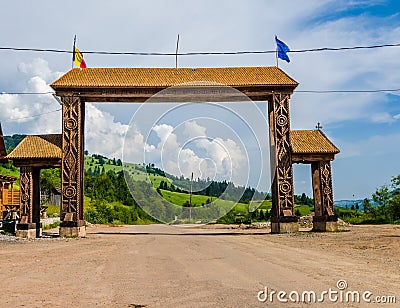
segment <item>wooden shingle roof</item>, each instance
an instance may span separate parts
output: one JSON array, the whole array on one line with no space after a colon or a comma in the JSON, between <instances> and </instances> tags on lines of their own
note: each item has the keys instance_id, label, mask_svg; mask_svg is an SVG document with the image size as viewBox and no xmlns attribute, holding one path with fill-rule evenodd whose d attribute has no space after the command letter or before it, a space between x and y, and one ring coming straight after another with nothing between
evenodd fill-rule
<instances>
[{"instance_id":1,"label":"wooden shingle roof","mask_svg":"<svg viewBox=\"0 0 400 308\"><path fill-rule=\"evenodd\" d=\"M177 68L100 68L72 69L50 85L54 90L67 89L92 88L164 88L189 83L215 83L233 87L260 86L285 86L295 88L299 84L279 68L275 67L233 67L229 68Z\"/></svg>"},{"instance_id":2,"label":"wooden shingle roof","mask_svg":"<svg viewBox=\"0 0 400 308\"><path fill-rule=\"evenodd\" d=\"M62 134L49 134L47 135L38 135L26 136L10 154L5 158L14 160L23 159L62 159L62 152L61 148L62 144Z\"/></svg>"},{"instance_id":3,"label":"wooden shingle roof","mask_svg":"<svg viewBox=\"0 0 400 308\"><path fill-rule=\"evenodd\" d=\"M291 141L292 153L295 154L338 154L340 151L326 136L321 130L293 130L290 137Z\"/></svg>"}]
</instances>

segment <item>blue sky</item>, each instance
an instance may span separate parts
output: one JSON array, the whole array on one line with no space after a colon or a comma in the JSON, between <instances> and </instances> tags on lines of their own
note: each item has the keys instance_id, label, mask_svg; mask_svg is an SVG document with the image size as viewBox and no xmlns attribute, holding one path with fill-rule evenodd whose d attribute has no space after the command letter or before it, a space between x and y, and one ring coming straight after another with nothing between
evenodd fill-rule
<instances>
[{"instance_id":1,"label":"blue sky","mask_svg":"<svg viewBox=\"0 0 400 308\"><path fill-rule=\"evenodd\" d=\"M147 1L124 0L106 1L90 0L80 1L78 10L75 2L40 0L33 1L15 0L0 2L1 12L9 12L1 18L0 46L64 49L70 51L74 34L78 35L78 46L81 50L165 52L174 52L177 33L181 35L180 51L216 51L271 50L275 48L275 33L294 50L299 49L400 43L400 5L398 1L375 0L370 1L304 0L285 1L210 1L157 0ZM267 137L263 132L266 127L259 124L266 107L261 103L252 107L254 112L238 106L231 111L232 115L206 108L204 114L179 110L151 124L143 122L156 111L148 106L135 115L139 105L93 104L87 106L86 147L90 152L119 157L124 153L123 147L126 131L132 132L131 147L138 150L130 153L135 160L147 159L173 171L185 173L194 168L199 172L211 172L217 170L222 177L233 165L238 180L249 179L246 183L269 191ZM333 163L334 199L362 198L370 196L377 186L390 182L391 177L400 173L400 92L388 93L338 93L328 94L294 93L291 102L292 129L313 129L318 121L322 123L324 131L342 151ZM383 89L400 88L400 47L365 50L290 54L291 63L280 62L280 67L300 83L298 90L324 90ZM64 54L0 51L0 92L40 92L49 90L48 84L71 68L70 55ZM32 116L57 110L61 106L50 96L4 95L0 96L0 119L5 134L23 133L28 134L57 133L61 131L60 111L37 117ZM201 56L179 57L180 67L273 66L276 62L273 54L236 56ZM86 54L85 59L89 67L174 67L174 57L103 56ZM310 166L295 166L296 193L305 192L311 196ZM212 138L210 142L200 141L187 144L188 139L200 136ZM208 165L207 155L215 161ZM223 129L220 122L226 123L228 129ZM179 159L171 153L182 154ZM250 138L254 133L259 139Z\"/></svg>"}]
</instances>

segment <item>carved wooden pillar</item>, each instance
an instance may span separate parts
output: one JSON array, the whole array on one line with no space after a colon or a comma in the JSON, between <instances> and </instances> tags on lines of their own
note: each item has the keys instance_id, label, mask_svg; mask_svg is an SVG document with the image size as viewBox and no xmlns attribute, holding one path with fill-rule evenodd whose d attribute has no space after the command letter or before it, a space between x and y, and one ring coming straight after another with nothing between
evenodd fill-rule
<instances>
[{"instance_id":1,"label":"carved wooden pillar","mask_svg":"<svg viewBox=\"0 0 400 308\"><path fill-rule=\"evenodd\" d=\"M29 166L22 166L20 169L20 214L21 218L20 223L17 224L17 237L32 238L41 236L40 209L40 168L36 168Z\"/></svg>"},{"instance_id":2,"label":"carved wooden pillar","mask_svg":"<svg viewBox=\"0 0 400 308\"><path fill-rule=\"evenodd\" d=\"M62 158L62 185L61 208L61 213L60 236L85 236L85 226L83 212L84 205L83 204L84 185L83 181L84 175L84 116L85 114L84 103L79 96L62 96L63 105L62 110L62 149L63 153Z\"/></svg>"},{"instance_id":3,"label":"carved wooden pillar","mask_svg":"<svg viewBox=\"0 0 400 308\"><path fill-rule=\"evenodd\" d=\"M20 209L21 223L32 223L33 209L33 167L20 167L20 201L21 207Z\"/></svg>"},{"instance_id":4,"label":"carved wooden pillar","mask_svg":"<svg viewBox=\"0 0 400 308\"><path fill-rule=\"evenodd\" d=\"M315 215L313 219L314 230L319 231L337 231L337 217L334 213L334 201L333 196L332 177L331 166L330 161L321 161L312 163L312 176L315 212Z\"/></svg>"},{"instance_id":5,"label":"carved wooden pillar","mask_svg":"<svg viewBox=\"0 0 400 308\"><path fill-rule=\"evenodd\" d=\"M271 172L272 194L271 227L273 233L298 231L298 219L294 214L294 196L293 173L290 143L290 108L289 104L290 94L274 93L270 98L268 105L269 113L270 143L270 162Z\"/></svg>"}]
</instances>

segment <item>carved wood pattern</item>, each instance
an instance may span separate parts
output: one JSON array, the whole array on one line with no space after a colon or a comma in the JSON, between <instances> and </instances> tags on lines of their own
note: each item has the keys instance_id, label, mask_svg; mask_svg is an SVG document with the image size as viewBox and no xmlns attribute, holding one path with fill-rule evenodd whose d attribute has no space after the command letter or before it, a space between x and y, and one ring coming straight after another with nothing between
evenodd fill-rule
<instances>
[{"instance_id":1,"label":"carved wood pattern","mask_svg":"<svg viewBox=\"0 0 400 308\"><path fill-rule=\"evenodd\" d=\"M332 216L334 215L334 204L333 193L332 178L331 165L329 161L323 161L319 163L319 170L321 178L321 190L322 204L324 212L325 215Z\"/></svg>"},{"instance_id":2,"label":"carved wood pattern","mask_svg":"<svg viewBox=\"0 0 400 308\"><path fill-rule=\"evenodd\" d=\"M20 167L20 199L21 205L20 212L21 216L27 216L28 218L27 223L31 223L33 216L33 197L32 199L33 193L33 167Z\"/></svg>"},{"instance_id":3,"label":"carved wood pattern","mask_svg":"<svg viewBox=\"0 0 400 308\"><path fill-rule=\"evenodd\" d=\"M63 151L62 164L62 184L61 221L65 220L70 221L77 222L81 216L83 209L82 198L80 197L83 193L82 180L83 176L82 171L82 167L83 143L82 103L80 97L70 96L61 97L63 102L62 115L63 134L62 147Z\"/></svg>"},{"instance_id":4,"label":"carved wood pattern","mask_svg":"<svg viewBox=\"0 0 400 308\"><path fill-rule=\"evenodd\" d=\"M290 145L290 116L289 103L290 95L277 93L272 96L272 104L269 104L270 112L270 132L274 141L270 144L275 146L271 155L271 167L275 169L272 193L277 195L274 199L276 204L272 212L273 215L286 216L294 216L294 209L293 211L294 201L293 172Z\"/></svg>"}]
</instances>

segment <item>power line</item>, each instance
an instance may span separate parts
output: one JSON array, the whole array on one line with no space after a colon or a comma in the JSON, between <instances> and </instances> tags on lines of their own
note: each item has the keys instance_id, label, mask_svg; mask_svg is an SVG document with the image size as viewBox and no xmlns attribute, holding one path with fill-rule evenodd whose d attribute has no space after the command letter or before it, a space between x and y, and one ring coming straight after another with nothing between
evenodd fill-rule
<instances>
[{"instance_id":1,"label":"power line","mask_svg":"<svg viewBox=\"0 0 400 308\"><path fill-rule=\"evenodd\" d=\"M394 89L384 89L362 90L351 89L347 90L294 90L295 93L302 93L319 94L340 93L383 93L400 92L400 88L396 88ZM47 95L52 94L50 95L55 95L55 92L0 92L0 96L3 95Z\"/></svg>"},{"instance_id":2,"label":"power line","mask_svg":"<svg viewBox=\"0 0 400 308\"><path fill-rule=\"evenodd\" d=\"M298 93L323 94L338 93L377 93L388 92L386 93L395 92L400 92L400 89L379 89L375 90L296 90L293 92ZM22 117L3 121L1 121L6 123L10 122L14 122L20 120L38 117L49 114L57 112L62 110L62 108L60 108L55 110L51 111L30 116ZM9 95L39 95L54 94L54 92L39 92L35 93L31 92L24 92L20 93L16 92L12 93L6 93L2 92L4 93L0 93L0 95L8 94Z\"/></svg>"},{"instance_id":3,"label":"power line","mask_svg":"<svg viewBox=\"0 0 400 308\"><path fill-rule=\"evenodd\" d=\"M55 94L55 92L48 91L50 92L0 92L0 95L42 95Z\"/></svg>"},{"instance_id":4,"label":"power line","mask_svg":"<svg viewBox=\"0 0 400 308\"><path fill-rule=\"evenodd\" d=\"M1 121L5 123L14 122L20 120L32 118L38 117L49 114L57 112L62 110L62 108L59 108L59 109L47 112L34 115L30 116L23 117L17 118L12 119L3 121Z\"/></svg>"},{"instance_id":5,"label":"power line","mask_svg":"<svg viewBox=\"0 0 400 308\"><path fill-rule=\"evenodd\" d=\"M381 93L400 92L400 89L378 89L374 90L296 90L293 92L300 93L306 93L319 94L338 93Z\"/></svg>"},{"instance_id":6,"label":"power line","mask_svg":"<svg viewBox=\"0 0 400 308\"><path fill-rule=\"evenodd\" d=\"M99 51L83 51L81 52L87 54L108 55L122 55L145 56L180 56L215 55L236 55L259 54L267 54L276 53L276 50L266 50L264 51L239 51L217 52L195 52L173 53L151 52L121 52ZM312 52L335 51L357 50L364 49L373 49L391 47L400 47L400 43L395 44L386 44L378 45L362 46L340 47L327 47L307 49L291 50L290 53L303 53ZM29 48L7 47L0 47L0 50L9 51L17 51L40 52L59 53L63 53L72 54L73 52L69 50L53 49Z\"/></svg>"}]
</instances>

